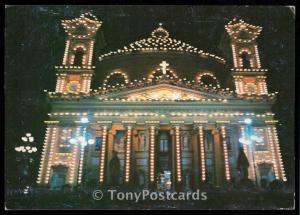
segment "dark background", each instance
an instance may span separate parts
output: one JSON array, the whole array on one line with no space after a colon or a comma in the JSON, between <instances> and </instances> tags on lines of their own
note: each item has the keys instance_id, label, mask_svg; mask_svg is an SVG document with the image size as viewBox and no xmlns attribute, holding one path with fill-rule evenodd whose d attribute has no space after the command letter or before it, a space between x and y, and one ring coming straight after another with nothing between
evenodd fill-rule
<instances>
[{"instance_id":1,"label":"dark background","mask_svg":"<svg viewBox=\"0 0 300 215\"><path fill-rule=\"evenodd\" d=\"M71 19L77 17L82 13L90 11L104 23L101 28L105 41L99 48L94 56L94 63L100 54L108 51L117 49L142 38L149 37L149 33L162 22L173 38L185 41L196 47L225 58L227 62L227 67L231 69L232 63L230 46L220 46L221 41L226 41L226 34L224 26L235 17L240 18L251 24L262 26L263 30L258 39L258 43L262 67L269 69L267 74L269 92L279 91L278 100L272 109L280 121L278 129L283 160L289 183L293 186L294 182L294 126L295 60L295 18L291 8L280 6L147 6L14 6L6 8L5 19L5 137L5 178L7 185L13 186L18 183L18 175L16 165L16 154L13 148L22 143L21 138L27 132L31 132L35 138L35 142L39 151L33 155L36 159L32 169L34 176L32 180L36 180L40 156L45 130L43 120L47 119L48 106L45 97L44 89L55 90L55 75L54 66L62 63L66 35L60 23L61 19Z\"/></svg>"}]
</instances>

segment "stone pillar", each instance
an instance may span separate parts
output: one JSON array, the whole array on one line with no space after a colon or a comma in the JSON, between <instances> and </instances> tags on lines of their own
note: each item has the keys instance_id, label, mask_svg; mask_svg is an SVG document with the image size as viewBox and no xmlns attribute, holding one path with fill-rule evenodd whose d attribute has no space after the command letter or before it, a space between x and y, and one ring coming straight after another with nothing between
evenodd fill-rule
<instances>
[{"instance_id":1,"label":"stone pillar","mask_svg":"<svg viewBox=\"0 0 300 215\"><path fill-rule=\"evenodd\" d=\"M174 126L175 136L175 163L174 161L176 172L175 170L176 176L176 184L180 186L180 185L182 182L182 170L181 155L181 151L180 134L180 127L181 126L178 125Z\"/></svg>"},{"instance_id":2,"label":"stone pillar","mask_svg":"<svg viewBox=\"0 0 300 215\"><path fill-rule=\"evenodd\" d=\"M50 138L52 134L53 127L50 125L48 125L46 129L46 133L45 133L43 149L42 150L40 164L38 174L37 181L36 181L38 185L43 184L44 184L45 178L45 169L47 168L47 164L48 156L49 152Z\"/></svg>"},{"instance_id":3,"label":"stone pillar","mask_svg":"<svg viewBox=\"0 0 300 215\"><path fill-rule=\"evenodd\" d=\"M211 132L213 132L214 140L214 151L215 169L215 182L216 186L220 186L222 183L224 177L223 176L223 170L222 153L222 146L220 140L220 136L219 132L217 128L216 128Z\"/></svg>"},{"instance_id":4,"label":"stone pillar","mask_svg":"<svg viewBox=\"0 0 300 215\"><path fill-rule=\"evenodd\" d=\"M204 131L203 126L198 126L198 134L199 152L199 169L201 170L200 173L200 179L203 184L206 180L206 166L205 155L204 138Z\"/></svg>"},{"instance_id":5,"label":"stone pillar","mask_svg":"<svg viewBox=\"0 0 300 215\"><path fill-rule=\"evenodd\" d=\"M111 176L110 172L109 163L112 157L113 145L114 135L116 134L116 130L114 125L112 125L110 130L108 131L107 144L107 158L106 156L107 161L105 165L106 171L104 174L106 175L106 179L105 177L106 183L108 183L108 185L111 181L111 177L109 176Z\"/></svg>"},{"instance_id":6,"label":"stone pillar","mask_svg":"<svg viewBox=\"0 0 300 215\"><path fill-rule=\"evenodd\" d=\"M223 150L224 160L225 174L225 178L227 182L230 182L231 178L230 173L230 165L228 156L228 152L226 138L226 130L225 126L221 126L221 132L222 142Z\"/></svg>"},{"instance_id":7,"label":"stone pillar","mask_svg":"<svg viewBox=\"0 0 300 215\"><path fill-rule=\"evenodd\" d=\"M155 126L150 126L149 137L149 182L150 186L153 186L155 183L155 171L156 173L155 166Z\"/></svg>"},{"instance_id":8,"label":"stone pillar","mask_svg":"<svg viewBox=\"0 0 300 215\"><path fill-rule=\"evenodd\" d=\"M99 162L100 160L99 167L100 165L99 172L99 180L100 184L102 184L104 183L106 178L107 178L105 174L105 166L107 162L107 132L108 128L105 124L103 127L102 125L102 143L100 153L100 157Z\"/></svg>"},{"instance_id":9,"label":"stone pillar","mask_svg":"<svg viewBox=\"0 0 300 215\"><path fill-rule=\"evenodd\" d=\"M125 158L124 179L125 184L128 184L130 182L131 178L131 150L132 132L132 126L126 126L127 130L127 139L125 151Z\"/></svg>"},{"instance_id":10,"label":"stone pillar","mask_svg":"<svg viewBox=\"0 0 300 215\"><path fill-rule=\"evenodd\" d=\"M50 146L48 158L46 166L44 182L46 184L48 184L50 179L51 171L54 155L56 151L57 145L58 133L59 129L58 127L54 127L52 130L52 132L50 140Z\"/></svg>"}]
</instances>

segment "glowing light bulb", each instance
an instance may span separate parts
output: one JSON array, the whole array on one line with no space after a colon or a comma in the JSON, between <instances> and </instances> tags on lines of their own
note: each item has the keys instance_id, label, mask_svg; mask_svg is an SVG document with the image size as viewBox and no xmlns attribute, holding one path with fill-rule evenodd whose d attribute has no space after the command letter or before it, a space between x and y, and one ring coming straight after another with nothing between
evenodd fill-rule
<instances>
[{"instance_id":1,"label":"glowing light bulb","mask_svg":"<svg viewBox=\"0 0 300 215\"><path fill-rule=\"evenodd\" d=\"M82 117L80 120L81 123L88 123L89 121L87 117Z\"/></svg>"},{"instance_id":2,"label":"glowing light bulb","mask_svg":"<svg viewBox=\"0 0 300 215\"><path fill-rule=\"evenodd\" d=\"M245 124L251 124L252 123L252 119L248 118L247 118L244 120Z\"/></svg>"}]
</instances>

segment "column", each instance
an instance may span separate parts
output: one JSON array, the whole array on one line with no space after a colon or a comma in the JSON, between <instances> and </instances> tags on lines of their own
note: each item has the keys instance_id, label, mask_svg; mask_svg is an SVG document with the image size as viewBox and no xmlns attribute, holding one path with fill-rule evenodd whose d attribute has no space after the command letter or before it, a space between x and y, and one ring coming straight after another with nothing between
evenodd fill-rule
<instances>
[{"instance_id":1,"label":"column","mask_svg":"<svg viewBox=\"0 0 300 215\"><path fill-rule=\"evenodd\" d=\"M181 152L180 135L180 126L176 125L178 126L175 126L175 157L176 173L176 181L177 183L181 183L182 179L182 175L181 162Z\"/></svg>"},{"instance_id":2,"label":"column","mask_svg":"<svg viewBox=\"0 0 300 215\"><path fill-rule=\"evenodd\" d=\"M218 186L220 186L224 177L223 176L223 170L222 153L222 146L220 142L220 136L219 132L217 128L213 128L215 129L211 132L213 132L214 144L214 151L215 169L215 184Z\"/></svg>"},{"instance_id":3,"label":"column","mask_svg":"<svg viewBox=\"0 0 300 215\"><path fill-rule=\"evenodd\" d=\"M72 164L70 165L69 176L69 184L71 185L75 185L77 183L78 173L77 175L78 163L78 157L80 153L80 146L79 144L75 144L71 147L73 147L72 152ZM80 137L80 133L81 129L79 125L78 127L77 125L75 133L75 137L78 138Z\"/></svg>"},{"instance_id":4,"label":"column","mask_svg":"<svg viewBox=\"0 0 300 215\"><path fill-rule=\"evenodd\" d=\"M46 129L45 137L44 139L44 143L41 155L40 167L39 168L37 180L37 184L41 184L43 181L44 177L43 177L45 173L45 167L46 161L48 157L49 142L52 129L52 127L48 126Z\"/></svg>"},{"instance_id":5,"label":"column","mask_svg":"<svg viewBox=\"0 0 300 215\"><path fill-rule=\"evenodd\" d=\"M131 126L127 126L127 139L125 153L125 169L124 181L126 184L130 182L131 176L131 170L130 172L131 164L131 146L132 132L132 128Z\"/></svg>"},{"instance_id":6,"label":"column","mask_svg":"<svg viewBox=\"0 0 300 215\"><path fill-rule=\"evenodd\" d=\"M85 149L85 145L79 144L80 150L79 162L78 173L78 179L77 183L80 184L81 184L82 180L82 175L83 165L84 159ZM81 136L85 137L86 129L87 128L83 128L83 135ZM81 138L80 136L79 138Z\"/></svg>"},{"instance_id":7,"label":"column","mask_svg":"<svg viewBox=\"0 0 300 215\"><path fill-rule=\"evenodd\" d=\"M112 157L113 146L113 142L114 136L116 133L116 129L114 125L112 123L111 129L106 133L108 133L107 142L107 153L106 158L107 162L105 166L106 170L105 174L106 176L105 180L107 181L105 182L109 184L111 181L110 172L109 163Z\"/></svg>"},{"instance_id":8,"label":"column","mask_svg":"<svg viewBox=\"0 0 300 215\"><path fill-rule=\"evenodd\" d=\"M224 162L225 172L225 178L228 183L231 179L230 174L230 165L228 157L228 152L226 138L226 131L225 126L221 126L222 145L223 145Z\"/></svg>"},{"instance_id":9,"label":"column","mask_svg":"<svg viewBox=\"0 0 300 215\"><path fill-rule=\"evenodd\" d=\"M52 132L50 146L49 156L46 170L45 179L45 184L48 184L50 179L51 169L53 160L53 156L56 150L57 141L57 137L58 129L57 127L54 127Z\"/></svg>"},{"instance_id":10,"label":"column","mask_svg":"<svg viewBox=\"0 0 300 215\"><path fill-rule=\"evenodd\" d=\"M201 170L200 175L201 182L205 182L206 180L206 169L205 156L204 139L204 133L203 126L199 126L198 128L199 150L200 157L199 158L199 162L200 160L199 166Z\"/></svg>"},{"instance_id":11,"label":"column","mask_svg":"<svg viewBox=\"0 0 300 215\"><path fill-rule=\"evenodd\" d=\"M155 149L155 126L150 126L149 139L149 180L150 184L156 183L155 182Z\"/></svg>"},{"instance_id":12,"label":"column","mask_svg":"<svg viewBox=\"0 0 300 215\"><path fill-rule=\"evenodd\" d=\"M100 153L100 157L99 162L100 160L99 176L99 180L100 184L103 184L104 182L104 176L105 178L104 172L106 161L106 157L107 141L107 126L102 126L102 143Z\"/></svg>"}]
</instances>

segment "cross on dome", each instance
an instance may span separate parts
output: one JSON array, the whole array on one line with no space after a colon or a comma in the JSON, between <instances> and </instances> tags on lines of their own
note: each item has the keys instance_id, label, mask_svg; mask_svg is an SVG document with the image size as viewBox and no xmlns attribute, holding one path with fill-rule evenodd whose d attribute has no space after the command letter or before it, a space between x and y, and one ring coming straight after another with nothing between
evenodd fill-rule
<instances>
[{"instance_id":1,"label":"cross on dome","mask_svg":"<svg viewBox=\"0 0 300 215\"><path fill-rule=\"evenodd\" d=\"M163 63L159 64L162 68L163 75L166 75L166 69L168 65L169 67L169 65L166 61L162 61L162 62Z\"/></svg>"}]
</instances>

